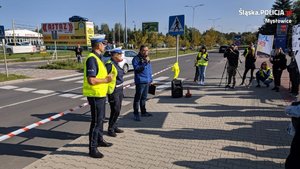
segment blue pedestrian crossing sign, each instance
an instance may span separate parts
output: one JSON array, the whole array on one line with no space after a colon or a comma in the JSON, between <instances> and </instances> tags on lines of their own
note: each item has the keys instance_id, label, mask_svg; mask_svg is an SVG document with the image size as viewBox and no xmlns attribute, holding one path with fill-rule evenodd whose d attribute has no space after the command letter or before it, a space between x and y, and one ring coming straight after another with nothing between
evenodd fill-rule
<instances>
[{"instance_id":1,"label":"blue pedestrian crossing sign","mask_svg":"<svg viewBox=\"0 0 300 169\"><path fill-rule=\"evenodd\" d=\"M178 15L176 16L170 16L169 19L169 34L172 35L180 35L184 34L184 26L185 28L184 19L184 15Z\"/></svg>"}]
</instances>

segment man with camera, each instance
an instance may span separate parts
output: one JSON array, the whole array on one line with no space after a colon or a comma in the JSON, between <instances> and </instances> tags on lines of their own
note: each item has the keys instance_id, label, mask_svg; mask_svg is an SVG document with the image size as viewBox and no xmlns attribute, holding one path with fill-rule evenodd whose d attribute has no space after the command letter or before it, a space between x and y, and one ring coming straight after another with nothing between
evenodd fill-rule
<instances>
[{"instance_id":1,"label":"man with camera","mask_svg":"<svg viewBox=\"0 0 300 169\"><path fill-rule=\"evenodd\" d=\"M235 45L233 44L229 47L228 47L224 54L224 58L227 58L227 68L228 78L228 82L226 86L226 88L230 88L233 89L235 88L236 80L235 75L236 77L237 70L239 59L239 54L238 47ZM231 87L230 85L233 78L233 83Z\"/></svg>"}]
</instances>

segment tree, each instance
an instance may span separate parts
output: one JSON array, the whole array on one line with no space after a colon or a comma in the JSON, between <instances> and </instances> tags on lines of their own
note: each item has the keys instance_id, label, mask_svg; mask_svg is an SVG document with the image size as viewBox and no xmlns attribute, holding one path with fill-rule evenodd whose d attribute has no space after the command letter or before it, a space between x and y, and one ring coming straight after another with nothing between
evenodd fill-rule
<instances>
[{"instance_id":1,"label":"tree","mask_svg":"<svg viewBox=\"0 0 300 169\"><path fill-rule=\"evenodd\" d=\"M215 45L216 45L217 40L218 36L216 31L212 28L208 30L203 34L204 38L203 36L204 40L204 44L209 47L211 48Z\"/></svg>"},{"instance_id":2,"label":"tree","mask_svg":"<svg viewBox=\"0 0 300 169\"><path fill-rule=\"evenodd\" d=\"M167 47L175 47L176 45L176 38L174 36L168 35L164 38L166 39L164 41L167 45Z\"/></svg>"},{"instance_id":3,"label":"tree","mask_svg":"<svg viewBox=\"0 0 300 169\"><path fill-rule=\"evenodd\" d=\"M293 12L294 24L300 24L300 0L296 1L295 1L293 5Z\"/></svg>"}]
</instances>

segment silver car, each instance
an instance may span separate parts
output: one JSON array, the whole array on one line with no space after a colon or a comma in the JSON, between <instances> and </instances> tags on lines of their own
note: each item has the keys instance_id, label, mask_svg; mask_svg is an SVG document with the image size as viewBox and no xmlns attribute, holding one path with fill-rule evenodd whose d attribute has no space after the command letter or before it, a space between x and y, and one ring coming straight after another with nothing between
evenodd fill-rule
<instances>
[{"instance_id":1,"label":"silver car","mask_svg":"<svg viewBox=\"0 0 300 169\"><path fill-rule=\"evenodd\" d=\"M124 70L124 73L126 73L130 70L133 70L132 61L133 57L135 57L138 53L136 51L132 50L122 50L122 55L123 61L118 63L120 67ZM103 57L104 55L104 60L105 62L110 59L111 56L110 51L111 50L107 50L104 54Z\"/></svg>"}]
</instances>

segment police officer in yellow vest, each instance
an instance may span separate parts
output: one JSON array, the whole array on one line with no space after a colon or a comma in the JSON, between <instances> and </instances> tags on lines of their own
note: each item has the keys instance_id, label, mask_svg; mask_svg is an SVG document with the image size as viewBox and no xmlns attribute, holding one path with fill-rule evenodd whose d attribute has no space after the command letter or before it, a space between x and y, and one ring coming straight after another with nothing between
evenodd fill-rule
<instances>
[{"instance_id":1,"label":"police officer in yellow vest","mask_svg":"<svg viewBox=\"0 0 300 169\"><path fill-rule=\"evenodd\" d=\"M113 77L112 81L108 84L108 98L110 106L111 111L109 120L108 131L108 135L114 137L118 136L117 135L116 133L123 133L124 131L117 127L116 123L120 113L122 104L123 94L123 78L124 72L122 68L117 64L123 60L122 57L122 50L117 48L110 51L111 55L111 59L106 62L107 73L113 73Z\"/></svg>"},{"instance_id":2,"label":"police officer in yellow vest","mask_svg":"<svg viewBox=\"0 0 300 169\"><path fill-rule=\"evenodd\" d=\"M92 51L86 59L84 66L83 96L86 96L91 108L91 118L92 116L91 123L89 133L89 155L94 158L102 158L103 154L98 151L97 146L104 147L109 147L113 144L106 142L103 138L103 120L105 113L105 106L106 98L108 91L108 85L113 79L113 74L108 74L105 65L102 60L102 56L101 53L103 53L106 45L105 36L99 36L97 37L91 38Z\"/></svg>"},{"instance_id":3,"label":"police officer in yellow vest","mask_svg":"<svg viewBox=\"0 0 300 169\"><path fill-rule=\"evenodd\" d=\"M200 51L197 56L196 60L196 64L198 68L199 78L199 83L200 85L204 85L205 81L205 76L206 68L208 65L208 54L207 50L205 46L202 46L201 50Z\"/></svg>"}]
</instances>

